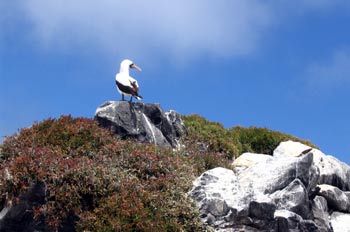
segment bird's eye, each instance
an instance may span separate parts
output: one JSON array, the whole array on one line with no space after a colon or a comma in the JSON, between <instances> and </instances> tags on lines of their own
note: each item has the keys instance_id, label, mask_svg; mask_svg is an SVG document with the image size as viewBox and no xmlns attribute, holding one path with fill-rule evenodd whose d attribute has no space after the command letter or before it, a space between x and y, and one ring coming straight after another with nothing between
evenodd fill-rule
<instances>
[{"instance_id":1,"label":"bird's eye","mask_svg":"<svg viewBox=\"0 0 350 232\"><path fill-rule=\"evenodd\" d=\"M132 64L134 63L130 64L129 68L130 67L131 69L134 64Z\"/></svg>"}]
</instances>

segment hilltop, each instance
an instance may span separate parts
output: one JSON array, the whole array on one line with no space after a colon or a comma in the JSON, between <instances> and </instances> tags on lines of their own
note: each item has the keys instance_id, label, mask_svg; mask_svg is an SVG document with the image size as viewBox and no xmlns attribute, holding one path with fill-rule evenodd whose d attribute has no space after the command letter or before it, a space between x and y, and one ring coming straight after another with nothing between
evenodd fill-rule
<instances>
[{"instance_id":1,"label":"hilltop","mask_svg":"<svg viewBox=\"0 0 350 232\"><path fill-rule=\"evenodd\" d=\"M244 152L260 153L272 155L274 150L282 141L291 140L298 141L317 149L312 143L287 134L263 128L252 127L248 128L241 127L225 128L219 123L209 121L198 115L181 116L185 127L184 134L177 140L182 145L176 149L139 141L135 138L127 137L123 138L100 126L94 119L65 116L55 119L50 118L38 123L34 123L30 128L21 129L18 134L7 137L1 146L0 154L2 175L0 179L0 208L2 208L0 226L1 231L11 231L25 228L29 231L51 231L56 229L62 231L203 231L209 228L200 218L198 209L187 193L191 190L193 181L204 172L212 168L221 167L232 169L232 162Z\"/></svg>"}]
</instances>

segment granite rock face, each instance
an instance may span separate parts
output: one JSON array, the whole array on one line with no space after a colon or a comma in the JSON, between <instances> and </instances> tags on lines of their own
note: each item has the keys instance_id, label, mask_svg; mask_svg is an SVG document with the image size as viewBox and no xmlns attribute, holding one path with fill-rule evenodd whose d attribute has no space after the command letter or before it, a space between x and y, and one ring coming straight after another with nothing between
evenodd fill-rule
<instances>
[{"instance_id":1,"label":"granite rock face","mask_svg":"<svg viewBox=\"0 0 350 232\"><path fill-rule=\"evenodd\" d=\"M348 174L350 170L349 166L330 156L327 156L318 150L296 142L288 141L280 144L274 152L273 156L268 157L260 154L245 154L241 161L235 161L233 164L235 172L229 169L219 168L212 169L207 171L194 181L193 187L189 194L197 203L203 220L217 231L342 231L335 228L343 228L343 224L347 222L350 229L350 222L343 219L350 214L343 214L349 211L349 198L348 185L350 180ZM263 156L253 160L257 162L252 162L250 157ZM337 216L338 211L342 211L341 216ZM337 222L337 227L332 225Z\"/></svg>"},{"instance_id":2,"label":"granite rock face","mask_svg":"<svg viewBox=\"0 0 350 232\"><path fill-rule=\"evenodd\" d=\"M167 112L163 112L162 108L157 104L152 104L136 103L124 101L108 101L99 106L96 110L95 116L95 120L103 127L110 129L112 133L117 134L122 138L134 138L141 142L153 143L159 146L173 148L177 148L181 146L178 139L185 133L185 127L179 114L175 111L171 110Z\"/></svg>"}]
</instances>

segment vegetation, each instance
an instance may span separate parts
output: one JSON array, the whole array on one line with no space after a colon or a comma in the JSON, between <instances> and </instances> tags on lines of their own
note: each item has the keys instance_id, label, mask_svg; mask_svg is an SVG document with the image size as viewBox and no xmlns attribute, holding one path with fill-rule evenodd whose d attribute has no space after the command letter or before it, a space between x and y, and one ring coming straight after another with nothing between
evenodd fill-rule
<instances>
[{"instance_id":1,"label":"vegetation","mask_svg":"<svg viewBox=\"0 0 350 232\"><path fill-rule=\"evenodd\" d=\"M30 128L22 129L18 135L9 137L3 142L1 154L3 160L0 168L9 172L12 178L1 177L0 182L0 195L2 199L8 198L18 200L20 195L26 191L32 184L38 181L44 182L48 190L47 201L33 210L36 217L44 215L47 222L52 228L56 228L72 213L81 218L77 223L78 231L199 231L203 228L191 202L186 195L189 190L192 180L198 175L190 158L164 149L158 149L152 145L138 144L132 141L121 141L116 137L112 137L109 132L97 126L93 120L64 116L56 120L49 119L34 125Z\"/></svg>"},{"instance_id":2,"label":"vegetation","mask_svg":"<svg viewBox=\"0 0 350 232\"><path fill-rule=\"evenodd\" d=\"M298 141L316 148L310 141L300 139L287 134L263 128L252 127L246 128L238 126L227 130L220 124L215 122L211 122L198 115L183 116L188 133L187 139L191 141L190 144L197 143L204 143L208 145L208 150L218 152L225 155L229 159L237 157L245 152L252 152L272 155L274 149L278 146L280 142L289 140Z\"/></svg>"},{"instance_id":3,"label":"vegetation","mask_svg":"<svg viewBox=\"0 0 350 232\"><path fill-rule=\"evenodd\" d=\"M187 148L182 151L174 152L170 150L158 148L150 144L142 144L129 140L123 141L101 128L91 119L63 116L58 119L49 119L22 130L16 135L7 137L1 146L0 153L0 168L4 173L0 178L0 203L10 199L15 204L20 201L20 197L34 183L43 182L47 188L45 202L32 208L32 213L35 218L43 218L52 229L60 227L64 221L72 215L78 218L75 223L78 231L202 231L206 229L200 220L192 201L186 195L192 186L192 181L204 171L218 166L229 167L233 158L246 151L270 154L280 141L288 139L300 140L295 137L266 129L237 127L227 130L222 125L208 121L197 115L183 117L188 131L183 140Z\"/></svg>"}]
</instances>

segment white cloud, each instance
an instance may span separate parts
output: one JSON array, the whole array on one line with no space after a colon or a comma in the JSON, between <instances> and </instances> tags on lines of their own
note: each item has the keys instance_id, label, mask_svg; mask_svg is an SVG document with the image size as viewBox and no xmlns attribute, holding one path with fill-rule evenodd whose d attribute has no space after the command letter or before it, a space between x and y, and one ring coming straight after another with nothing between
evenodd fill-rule
<instances>
[{"instance_id":1,"label":"white cloud","mask_svg":"<svg viewBox=\"0 0 350 232\"><path fill-rule=\"evenodd\" d=\"M330 90L337 87L346 86L350 85L350 51L346 49L342 49L337 51L331 56L329 60L322 62L317 62L313 63L308 66L306 71L307 85L314 88L318 90Z\"/></svg>"},{"instance_id":2,"label":"white cloud","mask_svg":"<svg viewBox=\"0 0 350 232\"><path fill-rule=\"evenodd\" d=\"M73 1L61 0L27 0L21 4L33 26L35 33L44 45L50 48L59 46L69 48L80 46L94 47L117 53L125 54L143 52L150 54L160 50L165 53L176 56L196 56L206 54L218 56L235 56L246 55L254 52L265 30L271 25L271 9L260 1L252 0L224 0L220 1L198 0L187 1L183 0L172 1L154 0L135 0L131 1L105 0L98 1L88 0L77 0Z\"/></svg>"},{"instance_id":3,"label":"white cloud","mask_svg":"<svg viewBox=\"0 0 350 232\"><path fill-rule=\"evenodd\" d=\"M272 25L281 23L292 12L311 9L328 8L344 1L345 0L301 0L291 1L227 0L214 1L208 0L178 0L174 1L154 0L135 0L131 1L119 0L102 0L98 1L92 0L36 0L16 1L20 9L20 15L26 18L32 25L32 35L36 37L41 45L49 50L88 50L92 49L124 57L126 55L133 57L143 56L146 60L159 54L174 57L178 60L207 55L218 57L234 57L254 54L258 49L263 37L269 35L269 30Z\"/></svg>"}]
</instances>

